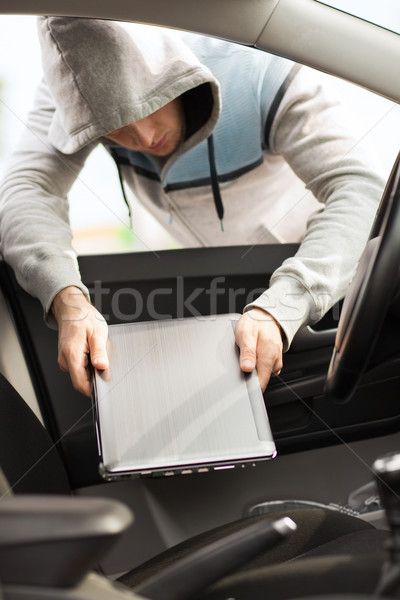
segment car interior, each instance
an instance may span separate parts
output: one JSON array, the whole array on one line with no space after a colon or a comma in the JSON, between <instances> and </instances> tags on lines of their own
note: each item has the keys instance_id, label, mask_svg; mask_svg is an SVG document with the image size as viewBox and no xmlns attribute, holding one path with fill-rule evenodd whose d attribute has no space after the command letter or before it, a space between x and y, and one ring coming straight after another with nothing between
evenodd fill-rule
<instances>
[{"instance_id":1,"label":"car interior","mask_svg":"<svg viewBox=\"0 0 400 600\"><path fill-rule=\"evenodd\" d=\"M92 402L74 390L68 376L57 365L57 333L44 323L41 304L21 288L8 264L0 260L0 312L2 339L0 362L0 598L15 600L54 598L85 600L144 597L153 600L283 598L381 596L398 597L400 586L398 525L400 512L400 447L398 395L400 376L399 318L400 210L400 159L395 160L368 242L347 295L317 325L300 330L286 356L281 376L272 379L264 395L277 451L277 458L242 468L160 477L126 478L108 483L101 477ZM400 99L400 82L394 75L400 56L400 35L315 0L194 1L130 0L111 3L85 1L5 0L0 14L83 16L160 25L211 35L274 53L353 82L398 103ZM275 269L297 250L298 244L270 244L266 245L183 249L79 256L82 279L92 293L93 302L110 324L131 320L150 320L145 301L139 315L132 288L145 300L152 296L156 312L166 318L229 313L242 311L247 299L257 296ZM211 306L208 290L217 277L221 285L216 303ZM154 295L161 286L168 294Z\"/></svg>"}]
</instances>

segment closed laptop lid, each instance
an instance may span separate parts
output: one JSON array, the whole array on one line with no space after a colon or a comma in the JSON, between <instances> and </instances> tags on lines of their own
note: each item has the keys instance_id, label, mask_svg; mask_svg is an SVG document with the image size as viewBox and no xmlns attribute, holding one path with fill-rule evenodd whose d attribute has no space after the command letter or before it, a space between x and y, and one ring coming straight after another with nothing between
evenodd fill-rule
<instances>
[{"instance_id":1,"label":"closed laptop lid","mask_svg":"<svg viewBox=\"0 0 400 600\"><path fill-rule=\"evenodd\" d=\"M103 475L109 478L127 475L169 474L214 468L226 468L238 464L270 458L275 455L275 447L261 390L256 372L245 374L239 369L239 353L234 336L234 327L239 315L224 315L113 325L109 327L109 343L110 369L95 374L95 398L99 446L101 457Z\"/></svg>"}]
</instances>

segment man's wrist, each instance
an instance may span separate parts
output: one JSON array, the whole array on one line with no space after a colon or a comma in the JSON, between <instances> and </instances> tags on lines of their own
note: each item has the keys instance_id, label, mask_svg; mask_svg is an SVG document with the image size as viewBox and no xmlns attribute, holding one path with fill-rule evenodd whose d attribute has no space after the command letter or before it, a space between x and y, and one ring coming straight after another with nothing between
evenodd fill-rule
<instances>
[{"instance_id":1,"label":"man's wrist","mask_svg":"<svg viewBox=\"0 0 400 600\"><path fill-rule=\"evenodd\" d=\"M279 330L283 344L284 343L286 342L286 336L284 331L282 327L275 317L267 310L263 308L256 305L246 307L245 313L256 310L267 315L268 319L269 320L273 322L277 327Z\"/></svg>"},{"instance_id":2,"label":"man's wrist","mask_svg":"<svg viewBox=\"0 0 400 600\"><path fill-rule=\"evenodd\" d=\"M75 312L87 303L88 299L81 289L75 286L68 286L58 292L54 298L51 307L51 311L58 322L66 313Z\"/></svg>"}]
</instances>

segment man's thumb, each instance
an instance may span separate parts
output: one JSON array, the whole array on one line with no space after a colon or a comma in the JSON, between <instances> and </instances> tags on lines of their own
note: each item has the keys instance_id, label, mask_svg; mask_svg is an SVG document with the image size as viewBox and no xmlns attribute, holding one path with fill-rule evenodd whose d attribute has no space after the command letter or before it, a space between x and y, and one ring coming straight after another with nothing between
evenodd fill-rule
<instances>
[{"instance_id":1,"label":"man's thumb","mask_svg":"<svg viewBox=\"0 0 400 600\"><path fill-rule=\"evenodd\" d=\"M240 350L240 366L243 371L247 372L251 372L255 368L256 364L256 353L248 348Z\"/></svg>"},{"instance_id":2,"label":"man's thumb","mask_svg":"<svg viewBox=\"0 0 400 600\"><path fill-rule=\"evenodd\" d=\"M90 345L90 357L92 365L96 368L102 370L108 368L109 362L105 343L103 340L96 338L92 338Z\"/></svg>"}]
</instances>

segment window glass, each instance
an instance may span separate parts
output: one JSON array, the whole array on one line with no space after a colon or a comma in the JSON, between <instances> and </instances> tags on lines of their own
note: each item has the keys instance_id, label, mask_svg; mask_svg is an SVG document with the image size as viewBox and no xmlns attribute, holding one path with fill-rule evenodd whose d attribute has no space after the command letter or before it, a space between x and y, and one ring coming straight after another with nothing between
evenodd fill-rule
<instances>
[{"instance_id":1,"label":"window glass","mask_svg":"<svg viewBox=\"0 0 400 600\"><path fill-rule=\"evenodd\" d=\"M331 0L327 1L321 0L317 0L322 3L370 22L389 30L400 33L400 17L399 4L398 0Z\"/></svg>"},{"instance_id":2,"label":"window glass","mask_svg":"<svg viewBox=\"0 0 400 600\"><path fill-rule=\"evenodd\" d=\"M152 250L179 247L168 232L168 224L163 228L137 204L133 208L133 225L131 229L127 209L122 196L116 166L102 147L98 147L90 156L70 194L70 216L74 237L74 246L79 254L97 254L115 252ZM26 115L32 105L35 89L42 76L39 46L36 33L36 21L35 17L0 16L0 177L3 171L6 159L15 145L26 121ZM360 88L324 75L337 89L353 114L358 127L360 141L366 138L376 150L388 175L398 150L398 142L395 135L400 126L400 115L398 105Z\"/></svg>"}]
</instances>

